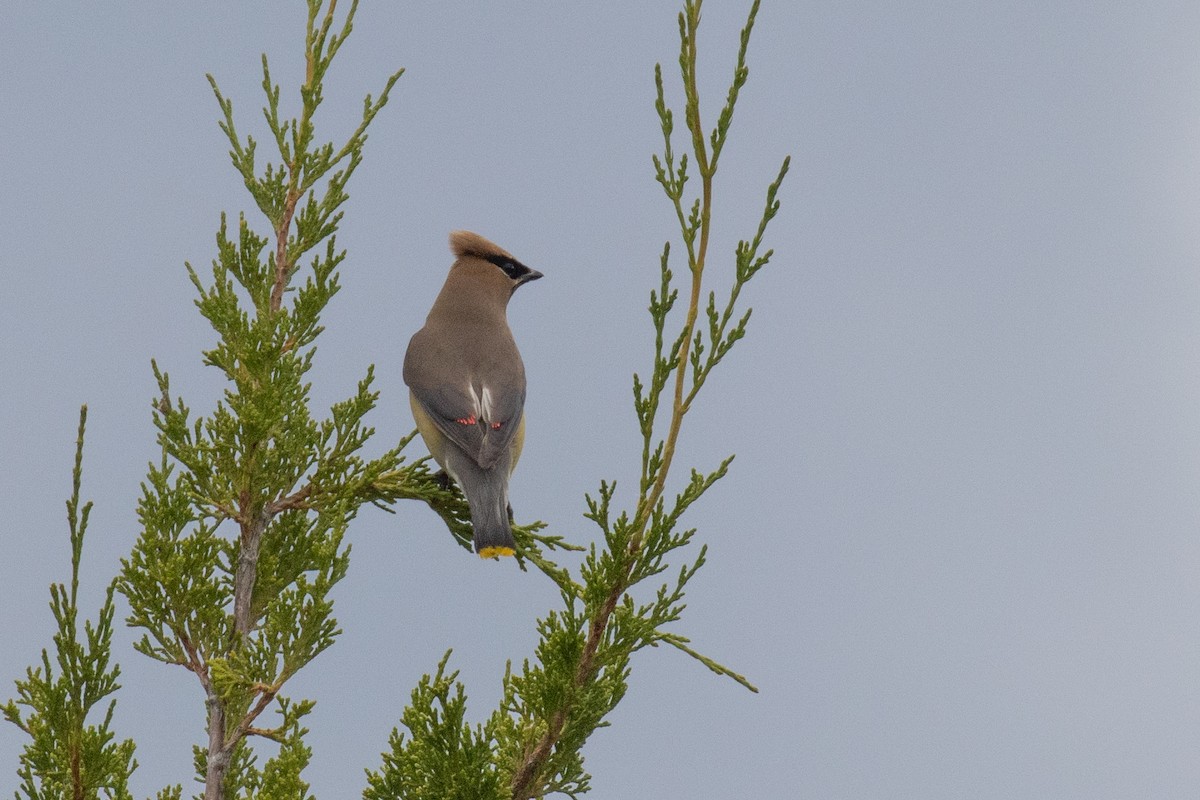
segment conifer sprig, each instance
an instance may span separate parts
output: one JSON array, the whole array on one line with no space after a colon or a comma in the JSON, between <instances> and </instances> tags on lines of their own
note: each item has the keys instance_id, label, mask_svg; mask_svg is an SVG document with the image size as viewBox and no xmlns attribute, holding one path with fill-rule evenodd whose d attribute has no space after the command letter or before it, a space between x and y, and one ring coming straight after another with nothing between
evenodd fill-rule
<instances>
[{"instance_id":1,"label":"conifer sprig","mask_svg":"<svg viewBox=\"0 0 1200 800\"><path fill-rule=\"evenodd\" d=\"M692 148L677 159L672 144L674 117L665 100L661 67L655 69L656 105L664 137L663 154L652 158L654 173L675 212L691 278L683 324L669 337L670 316L679 298L670 267L670 242L661 251L659 288L651 293L649 310L654 331L654 355L648 383L634 374L634 407L643 439L638 499L633 511L613 514L614 483L602 482L597 498L588 497L588 515L604 532L605 548L591 550L581 569L581 610L571 598L569 615L555 617L569 622L573 672L549 714L533 715L532 732L516 761L511 780L512 797L525 800L553 790L571 794L588 785L577 749L623 696L631 654L645 647L666 643L693 657L712 670L757 691L744 677L691 648L686 637L663 629L681 618L687 584L705 562L706 548L679 570L674 581L661 584L649 602L636 602L630 590L669 569L668 556L690 544L696 529L679 530L680 517L728 470L732 456L708 474L694 470L670 503L665 494L682 424L707 376L745 333L749 310L731 324L741 289L771 257L757 253L768 222L778 209L776 195L788 166L787 159L768 191L767 209L751 242L740 242L735 255L735 283L721 313L717 313L715 294L709 293L707 331L698 325L712 223L713 178L732 123L735 104L748 75L745 57L760 2L754 0L741 36L734 76L716 125L707 138L701 120L697 72L701 0L688 0L679 16L680 44L679 62L684 94L684 117ZM519 696L532 690L536 675L530 672L509 682L510 691ZM701 188L690 204L686 201L689 160L695 164ZM667 433L660 437L657 428L665 391L673 384L673 393L666 399Z\"/></svg>"},{"instance_id":2,"label":"conifer sprig","mask_svg":"<svg viewBox=\"0 0 1200 800\"><path fill-rule=\"evenodd\" d=\"M114 585L108 587L96 623L84 621L82 633L79 628L78 589L83 547L92 505L90 501L80 506L83 449L88 409L84 405L80 412L70 499L66 502L71 552L71 577L69 585L52 584L50 606L56 625L53 656L43 648L40 667L27 669L25 679L16 681L18 696L0 707L4 717L31 737L20 755L18 773L21 783L14 797L35 800L65 798L131 800L127 782L137 765L133 740L116 741L112 726L120 668L111 659ZM93 712L103 704L104 709L98 723Z\"/></svg>"}]
</instances>

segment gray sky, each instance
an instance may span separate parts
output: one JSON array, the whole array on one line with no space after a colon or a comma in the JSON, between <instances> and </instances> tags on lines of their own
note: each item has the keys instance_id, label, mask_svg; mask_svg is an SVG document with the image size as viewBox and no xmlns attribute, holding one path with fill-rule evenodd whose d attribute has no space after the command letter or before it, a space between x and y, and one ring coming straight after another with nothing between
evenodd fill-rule
<instances>
[{"instance_id":1,"label":"gray sky","mask_svg":"<svg viewBox=\"0 0 1200 800\"><path fill-rule=\"evenodd\" d=\"M685 430L679 465L709 468L736 451L734 468L688 518L711 548L678 631L761 686L757 697L673 651L638 653L628 696L585 750L597 797L1028 798L1194 797L1200 781L1200 368L1200 5L1193 3L808 4L766 0L750 50L750 75L718 179L712 285L727 285L733 243L753 232L766 186L786 153L795 159L768 242L777 256L745 294L755 310L750 332L711 381ZM411 428L399 364L449 265L446 232L467 227L496 240L547 276L517 295L509 312L529 371L529 438L512 493L519 519L540 518L576 542L594 538L582 497L604 478L634 483L638 453L628 378L649 361L650 331L644 308L673 215L649 168L661 140L652 106L654 61L675 76L675 3L367 3L331 77L317 133L341 138L390 70L408 69L372 130L338 242L349 250L313 380L318 408L348 395L370 362L378 366L380 446ZM293 3L14 4L0 33L0 231L3 239L0 370L0 535L8 579L0 585L0 680L16 679L51 639L47 584L68 574L64 511L78 405L91 406L84 493L96 501L85 564L88 609L135 540L138 484L155 452L149 410L154 356L194 408L208 411L222 386L199 357L214 337L196 311L182 263L209 264L219 212L247 209L249 199L227 159L205 71L233 98L241 130L261 133L258 60L265 49L293 110L303 21ZM504 663L532 653L535 617L557 603L549 581L465 556L426 509L410 504L394 517L370 510L351 529L354 557L335 609L346 634L290 687L316 700L310 780L318 797L357 797L415 683L452 646L478 720L494 707ZM202 699L192 676L132 653L130 631L120 628L116 650L124 672L116 730L139 741L138 795L191 777L191 745L202 738ZM723 97L747 3L708 0L702 31L702 92L709 121ZM21 735L0 726L0 774L13 776Z\"/></svg>"}]
</instances>

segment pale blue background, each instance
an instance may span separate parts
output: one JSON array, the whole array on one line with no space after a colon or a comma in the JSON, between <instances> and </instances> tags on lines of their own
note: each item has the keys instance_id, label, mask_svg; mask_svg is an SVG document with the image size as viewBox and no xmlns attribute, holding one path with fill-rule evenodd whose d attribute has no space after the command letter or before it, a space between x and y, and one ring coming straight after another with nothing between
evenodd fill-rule
<instances>
[{"instance_id":1,"label":"pale blue background","mask_svg":"<svg viewBox=\"0 0 1200 800\"><path fill-rule=\"evenodd\" d=\"M736 451L734 470L687 518L711 549L678 630L761 686L757 697L671 650L638 653L628 696L585 750L598 798L1195 798L1200 779L1200 11L1198 3L801 3L767 0L751 45L751 72L717 184L712 283L726 285L733 244L756 224L764 190L785 153L795 157L769 241L777 257L744 295L756 309L749 334L711 381L686 429L678 466L709 468ZM411 428L399 364L449 264L446 232L464 226L493 238L548 276L517 295L510 314L529 369L530 436L512 494L520 519L540 518L576 542L594 537L581 496L607 477L632 486L638 457L628 378L650 358L645 303L673 214L653 180L648 158L661 142L652 106L652 64L662 60L674 87L675 3L368 3L329 81L318 134L341 137L391 69L409 68L373 128L339 241L349 252L313 379L321 407L344 396L373 361L383 395L375 449ZM209 410L221 386L198 355L214 338L194 308L182 261L207 268L219 213L250 206L226 153L205 71L234 99L241 129L261 134L258 59L265 48L294 110L302 13L297 3L143 3L10 3L0 27L0 421L0 533L6 578L0 586L0 680L18 677L51 637L46 587L67 571L64 507L78 404L92 408L84 492L97 501L85 565L89 609L135 539L138 483L153 456L151 356L196 409ZM354 563L336 598L345 636L289 687L315 699L312 783L318 798L357 797L415 682L452 646L478 720L494 707L504 663L532 653L535 617L557 603L548 581L465 556L424 508L406 504L396 518L368 509L353 527ZM123 627L116 646L125 674L115 728L139 741L138 795L189 777L203 709L194 677L135 655ZM709 0L702 30L702 91L710 123L723 97L747 3ZM0 726L0 775L12 776L21 735Z\"/></svg>"}]
</instances>

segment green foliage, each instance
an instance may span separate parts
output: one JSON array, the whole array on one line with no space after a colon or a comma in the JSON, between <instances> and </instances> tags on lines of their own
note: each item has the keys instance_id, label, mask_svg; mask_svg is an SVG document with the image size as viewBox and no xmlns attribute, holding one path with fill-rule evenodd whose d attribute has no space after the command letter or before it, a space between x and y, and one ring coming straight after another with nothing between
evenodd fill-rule
<instances>
[{"instance_id":1,"label":"green foliage","mask_svg":"<svg viewBox=\"0 0 1200 800\"><path fill-rule=\"evenodd\" d=\"M243 797L258 800L310 800L309 785L300 776L311 760L311 750L304 742L304 736L310 731L301 725L301 719L311 711L314 705L310 700L295 704L284 698L279 698L277 712L281 721L274 729L253 731L278 743L279 748L276 754L265 762L261 769L257 766L258 758L243 740L235 748L224 782L225 796L231 798ZM198 775L207 774L208 753L205 748L195 747L194 752L195 768Z\"/></svg>"},{"instance_id":2,"label":"green foliage","mask_svg":"<svg viewBox=\"0 0 1200 800\"><path fill-rule=\"evenodd\" d=\"M711 226L713 178L732 123L737 97L748 76L745 58L759 2L753 2L741 38L733 80L717 123L707 137L702 126L696 76L700 0L688 0L679 18L681 75L691 152L676 157L672 142L674 115L665 102L661 67L655 67L656 107L664 137L663 154L652 157L654 172L675 213L691 279L683 321L672 329L673 312L680 296L670 265L670 242L661 253L659 287L651 292L649 309L654 335L654 352L648 381L633 376L634 408L643 442L637 501L631 511L614 511L615 482L601 482L597 497L587 497L588 517L603 531L604 547L592 547L581 568L578 595L564 593L565 611L549 615L540 626L539 667L526 664L523 674L506 682L506 712L514 716L513 735L521 744L507 747L512 770L512 796L520 800L558 791L572 796L588 788L579 753L584 742L623 697L633 652L663 643L680 649L712 670L757 691L745 678L689 647L686 636L664 629L682 617L687 584L705 562L706 548L679 567L674 579L659 584L646 600L634 599L636 587L670 570L669 556L691 544L696 529L679 527L684 513L729 469L732 455L707 474L694 470L673 499L667 500L666 487L682 423L709 374L745 333L749 309L734 320L742 287L769 261L772 252L758 253L766 227L779 208L776 196L790 161L786 160L767 194L767 206L752 240L739 242L734 255L734 283L719 311L715 293L709 292L705 327L698 323ZM689 161L701 179L699 193L688 202Z\"/></svg>"},{"instance_id":3,"label":"green foliage","mask_svg":"<svg viewBox=\"0 0 1200 800\"><path fill-rule=\"evenodd\" d=\"M87 723L94 709L118 690L119 666L110 662L113 615L113 586L109 586L96 623L84 621L82 641L79 632L77 598L82 550L92 503L80 504L83 447L87 413L86 406L81 409L74 468L72 496L66 503L71 545L71 580L69 590L64 584L52 584L50 607L57 625L53 658L43 649L40 668L28 668L25 679L16 681L18 699L1 706L5 717L32 738L21 753L18 773L21 783L15 796L34 800L66 798L124 800L131 797L126 784L136 765L133 740L116 741L111 725L116 699L108 700L99 723Z\"/></svg>"},{"instance_id":4,"label":"green foliage","mask_svg":"<svg viewBox=\"0 0 1200 800\"><path fill-rule=\"evenodd\" d=\"M363 793L364 800L501 800L507 796L501 778L493 763L491 739L480 726L473 727L465 721L466 699L462 684L457 681L457 671L447 675L445 671L450 655L448 651L439 664L434 677L424 676L412 693L412 700L401 718L409 735L393 730L389 740L390 751L383 754L383 767L377 772L368 772L368 787Z\"/></svg>"}]
</instances>

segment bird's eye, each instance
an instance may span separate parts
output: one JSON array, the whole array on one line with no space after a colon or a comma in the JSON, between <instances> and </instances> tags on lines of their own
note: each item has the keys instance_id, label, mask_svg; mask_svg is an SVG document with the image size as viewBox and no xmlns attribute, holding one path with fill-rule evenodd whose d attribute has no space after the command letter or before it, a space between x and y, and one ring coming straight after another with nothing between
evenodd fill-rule
<instances>
[{"instance_id":1,"label":"bird's eye","mask_svg":"<svg viewBox=\"0 0 1200 800\"><path fill-rule=\"evenodd\" d=\"M511 280L517 280L523 276L529 274L532 270L514 259L505 256L493 255L486 259L501 269Z\"/></svg>"}]
</instances>

